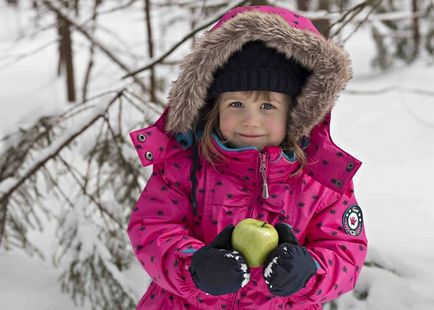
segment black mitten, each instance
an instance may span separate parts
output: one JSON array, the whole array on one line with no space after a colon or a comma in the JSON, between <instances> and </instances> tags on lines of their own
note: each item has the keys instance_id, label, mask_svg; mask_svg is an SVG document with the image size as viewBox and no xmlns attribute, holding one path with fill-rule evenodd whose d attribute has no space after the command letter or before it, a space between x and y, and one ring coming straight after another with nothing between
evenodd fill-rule
<instances>
[{"instance_id":1,"label":"black mitten","mask_svg":"<svg viewBox=\"0 0 434 310\"><path fill-rule=\"evenodd\" d=\"M193 280L199 289L213 295L221 295L235 292L236 291L247 284L250 278L250 271L244 258L239 252L233 250L231 244L231 236L234 229L234 225L229 225L219 233L212 243L201 248L193 254L191 265L189 269Z\"/></svg>"},{"instance_id":2,"label":"black mitten","mask_svg":"<svg viewBox=\"0 0 434 310\"><path fill-rule=\"evenodd\" d=\"M278 296L288 296L293 294L305 286L308 280L316 273L317 269L316 263L305 247L299 246L297 240L294 236L289 225L282 223L277 223L275 227L279 235L279 244L277 248L271 252L265 264L263 273L265 281L271 293Z\"/></svg>"}]
</instances>

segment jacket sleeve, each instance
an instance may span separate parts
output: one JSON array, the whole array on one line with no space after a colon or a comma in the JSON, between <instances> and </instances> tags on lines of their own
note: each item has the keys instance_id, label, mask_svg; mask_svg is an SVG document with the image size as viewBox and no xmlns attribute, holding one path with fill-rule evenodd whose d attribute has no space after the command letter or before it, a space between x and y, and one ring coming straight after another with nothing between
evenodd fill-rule
<instances>
[{"instance_id":1,"label":"jacket sleeve","mask_svg":"<svg viewBox=\"0 0 434 310\"><path fill-rule=\"evenodd\" d=\"M310 279L305 287L295 294L289 297L289 301L295 303L323 303L336 298L354 288L367 254L367 240L364 227L362 211L358 204L354 195L352 180L343 195L334 193L328 198L326 203L311 220L308 226L305 245L309 252L319 265L317 273Z\"/></svg>"},{"instance_id":2,"label":"jacket sleeve","mask_svg":"<svg viewBox=\"0 0 434 310\"><path fill-rule=\"evenodd\" d=\"M204 245L201 241L193 237L189 227L192 227L192 211L187 192L188 186L177 181L169 181L164 171L164 163L153 165L153 172L138 200L131 214L128 226L128 234L137 259L156 284L168 291L184 298L189 298L199 293L187 269L191 262L192 253Z\"/></svg>"}]
</instances>

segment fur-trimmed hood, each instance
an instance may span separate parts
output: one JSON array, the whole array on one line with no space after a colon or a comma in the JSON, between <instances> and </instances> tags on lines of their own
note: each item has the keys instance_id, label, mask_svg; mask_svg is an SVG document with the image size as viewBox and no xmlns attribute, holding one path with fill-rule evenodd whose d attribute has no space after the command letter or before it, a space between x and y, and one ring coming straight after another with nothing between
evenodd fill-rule
<instances>
[{"instance_id":1,"label":"fur-trimmed hood","mask_svg":"<svg viewBox=\"0 0 434 310\"><path fill-rule=\"evenodd\" d=\"M308 136L315 125L324 119L325 115L330 112L338 96L352 76L349 57L343 49L333 42L321 36L310 20L285 9L267 6L252 6L250 7L239 7L227 12L211 30L206 32L190 53L181 64L181 73L170 89L168 103L169 111L165 130L174 133L185 133L190 130L200 110L205 104L208 89L212 83L214 74L218 68L224 65L232 54L239 50L247 42L255 40L262 40L268 46L274 48L288 57L292 57L312 72L301 93L297 98L297 104L290 112L288 126L288 135L291 141L297 141L303 136Z\"/></svg>"}]
</instances>

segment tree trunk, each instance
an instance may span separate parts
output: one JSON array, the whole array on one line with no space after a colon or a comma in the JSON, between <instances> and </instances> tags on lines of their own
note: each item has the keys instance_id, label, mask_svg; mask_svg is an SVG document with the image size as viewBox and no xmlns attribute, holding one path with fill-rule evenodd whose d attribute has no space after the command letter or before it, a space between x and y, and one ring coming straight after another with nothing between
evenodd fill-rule
<instances>
[{"instance_id":1,"label":"tree trunk","mask_svg":"<svg viewBox=\"0 0 434 310\"><path fill-rule=\"evenodd\" d=\"M144 3L146 26L148 55L151 60L154 56L154 49L153 44L152 27L151 20L150 7L151 5L150 0L143 0L146 2ZM153 66L150 70L150 87L149 92L151 101L153 102L157 102L156 93L155 72L155 70Z\"/></svg>"},{"instance_id":2,"label":"tree trunk","mask_svg":"<svg viewBox=\"0 0 434 310\"><path fill-rule=\"evenodd\" d=\"M89 49L89 59L85 74L82 91L82 102L85 102L87 99L87 94L90 82L91 73L94 63L95 42L91 42L91 45ZM91 30L92 34L94 34L96 30L97 20L97 13L98 7L100 4L100 0L94 0L94 5L92 15L92 21Z\"/></svg>"},{"instance_id":3,"label":"tree trunk","mask_svg":"<svg viewBox=\"0 0 434 310\"><path fill-rule=\"evenodd\" d=\"M62 69L62 65L64 62L64 54L62 40L62 22L61 18L57 13L57 24L58 44L58 59L57 72L57 76L60 76L61 74Z\"/></svg>"},{"instance_id":4,"label":"tree trunk","mask_svg":"<svg viewBox=\"0 0 434 310\"><path fill-rule=\"evenodd\" d=\"M268 1L266 0L252 0L249 5L270 5Z\"/></svg>"},{"instance_id":5,"label":"tree trunk","mask_svg":"<svg viewBox=\"0 0 434 310\"><path fill-rule=\"evenodd\" d=\"M2 239L4 238L6 223L7 209L8 203L7 198L3 198L5 199L0 200L0 246L2 242Z\"/></svg>"},{"instance_id":6,"label":"tree trunk","mask_svg":"<svg viewBox=\"0 0 434 310\"><path fill-rule=\"evenodd\" d=\"M19 5L18 4L18 0L7 0L7 2L6 0L7 4L15 6Z\"/></svg>"},{"instance_id":7,"label":"tree trunk","mask_svg":"<svg viewBox=\"0 0 434 310\"><path fill-rule=\"evenodd\" d=\"M64 64L66 71L66 76L67 96L69 102L73 102L76 100L75 91L74 75L73 58L72 44L71 40L70 25L67 20L61 19L60 21L61 25L60 29L61 37L61 43L64 59Z\"/></svg>"},{"instance_id":8,"label":"tree trunk","mask_svg":"<svg viewBox=\"0 0 434 310\"><path fill-rule=\"evenodd\" d=\"M419 5L418 0L412 0L412 11L414 15L414 17L412 21L412 27L414 43L413 59L414 59L418 56L419 52L420 42L420 30L419 19L420 18L415 15L417 14L419 9Z\"/></svg>"},{"instance_id":9,"label":"tree trunk","mask_svg":"<svg viewBox=\"0 0 434 310\"><path fill-rule=\"evenodd\" d=\"M79 0L74 0L74 9L76 16L79 16Z\"/></svg>"},{"instance_id":10,"label":"tree trunk","mask_svg":"<svg viewBox=\"0 0 434 310\"><path fill-rule=\"evenodd\" d=\"M316 19L312 21L322 35L326 38L328 38L330 34L330 23L329 19ZM323 11L329 11L330 2L326 0L320 0L318 6L318 10Z\"/></svg>"},{"instance_id":11,"label":"tree trunk","mask_svg":"<svg viewBox=\"0 0 434 310\"><path fill-rule=\"evenodd\" d=\"M298 10L303 11L308 11L309 9L309 1L307 0L297 0L297 6Z\"/></svg>"},{"instance_id":12,"label":"tree trunk","mask_svg":"<svg viewBox=\"0 0 434 310\"><path fill-rule=\"evenodd\" d=\"M66 75L66 81L67 97L69 102L72 102L76 100L75 91L73 60L72 44L71 39L70 26L69 22L65 19L59 14L57 14L57 24L59 40L58 42L59 46L59 59L57 71L57 75L60 76L64 67ZM67 1L61 1L61 4L66 8L70 7L69 6Z\"/></svg>"},{"instance_id":13,"label":"tree trunk","mask_svg":"<svg viewBox=\"0 0 434 310\"><path fill-rule=\"evenodd\" d=\"M194 7L193 7L190 9L192 18L191 19L191 28L192 32L194 30L196 26L196 22L195 13L196 12ZM193 48L195 46L196 42L196 37L194 34L192 37L191 47Z\"/></svg>"}]
</instances>

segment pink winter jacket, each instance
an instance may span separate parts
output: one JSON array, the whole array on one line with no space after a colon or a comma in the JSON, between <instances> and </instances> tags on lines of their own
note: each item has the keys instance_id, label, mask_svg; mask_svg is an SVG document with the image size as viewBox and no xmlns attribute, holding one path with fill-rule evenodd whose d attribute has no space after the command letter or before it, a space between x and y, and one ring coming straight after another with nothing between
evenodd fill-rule
<instances>
[{"instance_id":1,"label":"pink winter jacket","mask_svg":"<svg viewBox=\"0 0 434 310\"><path fill-rule=\"evenodd\" d=\"M168 107L156 123L149 127L134 131L130 135L143 166L153 165L153 172L131 214L128 231L137 259L153 280L137 306L139 310L190 309L322 309L321 304L338 297L354 287L366 257L367 241L363 224L363 215L354 195L352 179L362 163L334 144L330 136L330 124L331 110L338 93L350 77L347 59L342 51L318 35L316 30L307 19L282 9L266 7L243 7L228 12L199 44L212 44L215 32L221 41L208 52L212 53L222 44L231 50L213 64L196 60L202 59L205 49L197 48L186 60L179 78L172 88ZM300 166L294 155L283 153L281 147L266 147L261 153L253 147L237 149L227 148L214 136L213 143L229 160L213 168L200 154L196 173L197 181L196 193L197 211L195 216L191 202L192 186L190 179L192 160L191 134L187 133L203 102L206 88L213 76L203 71L213 70L244 42L253 38L271 42L276 40L277 32L270 38L268 26L274 28L283 21L289 30L307 36L327 54L319 59L303 58L297 49L307 48L292 39L290 53L299 56L298 60L314 72L305 90L318 89L325 91L308 96L302 94L298 100L301 106L296 119L293 113L289 118L295 126L288 128L293 132L309 132L303 147L309 161L299 176L290 176ZM257 218L272 224L283 222L290 224L300 245L304 245L320 267L304 288L289 297L272 296L262 277L263 268L251 268L251 278L248 284L235 293L219 296L208 295L197 288L192 280L188 270L193 252L211 241L229 224L235 225L244 218ZM242 22L243 17L250 23L238 37L232 30L229 39L221 39L230 32L231 20ZM259 28L249 30L256 21L266 29L258 35ZM192 64L196 65L195 70L202 72L193 77L188 74ZM263 184L268 182L269 198L263 198ZM259 171L261 167L265 168L265 176Z\"/></svg>"}]
</instances>

